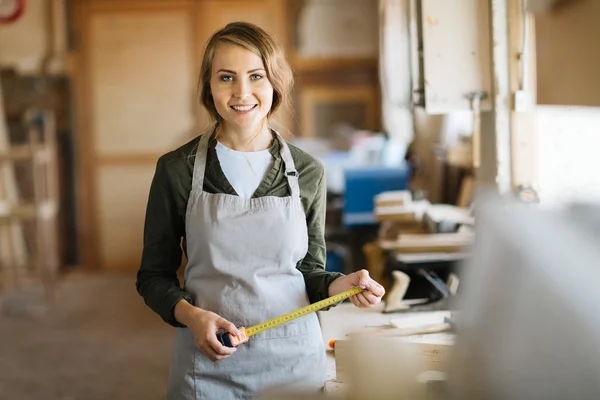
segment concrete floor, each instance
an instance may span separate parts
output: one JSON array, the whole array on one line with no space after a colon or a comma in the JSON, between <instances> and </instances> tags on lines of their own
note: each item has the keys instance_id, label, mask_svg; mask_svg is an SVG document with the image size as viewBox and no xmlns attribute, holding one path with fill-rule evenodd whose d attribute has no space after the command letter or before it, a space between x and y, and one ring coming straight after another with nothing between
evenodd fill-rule
<instances>
[{"instance_id":1,"label":"concrete floor","mask_svg":"<svg viewBox=\"0 0 600 400\"><path fill-rule=\"evenodd\" d=\"M42 316L0 316L0 399L20 400L41 399L48 400L165 399L170 350L174 330L144 305L142 298L135 292L135 274L99 275L73 275L61 280L53 307Z\"/></svg>"}]
</instances>

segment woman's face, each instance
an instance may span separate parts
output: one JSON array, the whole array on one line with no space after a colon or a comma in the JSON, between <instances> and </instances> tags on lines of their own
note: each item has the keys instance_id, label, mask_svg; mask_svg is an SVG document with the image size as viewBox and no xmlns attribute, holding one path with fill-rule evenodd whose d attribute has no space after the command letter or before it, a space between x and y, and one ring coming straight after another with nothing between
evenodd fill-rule
<instances>
[{"instance_id":1,"label":"woman's face","mask_svg":"<svg viewBox=\"0 0 600 400\"><path fill-rule=\"evenodd\" d=\"M213 59L210 84L213 99L216 110L222 118L226 126L242 131L260 129L272 106L274 90L267 76L261 57L242 47L227 43L220 43L217 48Z\"/></svg>"}]
</instances>

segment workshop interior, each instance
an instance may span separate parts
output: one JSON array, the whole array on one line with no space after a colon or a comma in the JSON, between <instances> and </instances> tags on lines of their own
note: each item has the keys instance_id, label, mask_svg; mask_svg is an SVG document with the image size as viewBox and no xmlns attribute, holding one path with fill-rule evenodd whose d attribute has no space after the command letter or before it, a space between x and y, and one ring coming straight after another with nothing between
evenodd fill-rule
<instances>
[{"instance_id":1,"label":"workshop interior","mask_svg":"<svg viewBox=\"0 0 600 400\"><path fill-rule=\"evenodd\" d=\"M600 267L600 132L600 0L1 0L0 15L0 399L165 399L174 330L148 308L134 286L142 254L146 206L158 158L202 133L209 118L198 97L198 78L206 39L229 22L246 21L260 26L280 43L295 76L290 105L281 107L274 116L277 131L291 144L322 163L326 185L324 270L348 275L363 269L386 289L381 303L371 308L356 308L348 298L358 290L299 310L291 310L285 321L316 312L321 329L328 367L322 391L316 394L285 387L263 393L261 399L561 400L600 399L600 339ZM286 322L275 318L249 330L250 336ZM186 258L177 273L183 286Z\"/></svg>"}]
</instances>

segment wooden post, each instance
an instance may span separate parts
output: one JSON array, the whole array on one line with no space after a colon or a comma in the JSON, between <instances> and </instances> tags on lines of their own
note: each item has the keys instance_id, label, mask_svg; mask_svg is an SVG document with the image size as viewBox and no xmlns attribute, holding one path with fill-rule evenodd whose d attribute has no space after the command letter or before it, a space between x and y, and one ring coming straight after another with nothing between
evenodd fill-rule
<instances>
[{"instance_id":1,"label":"wooden post","mask_svg":"<svg viewBox=\"0 0 600 400\"><path fill-rule=\"evenodd\" d=\"M508 194L511 190L511 136L510 115L511 105L509 65L508 0L490 0L491 22L492 60L492 98L494 122L494 129L496 160L496 186L499 194Z\"/></svg>"}]
</instances>

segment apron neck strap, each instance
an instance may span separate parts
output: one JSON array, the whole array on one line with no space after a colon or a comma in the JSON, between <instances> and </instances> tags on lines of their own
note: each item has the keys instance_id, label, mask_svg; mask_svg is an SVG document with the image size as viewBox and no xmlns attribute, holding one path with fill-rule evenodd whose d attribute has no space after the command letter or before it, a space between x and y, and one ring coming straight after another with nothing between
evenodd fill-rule
<instances>
[{"instance_id":1,"label":"apron neck strap","mask_svg":"<svg viewBox=\"0 0 600 400\"><path fill-rule=\"evenodd\" d=\"M285 141L278 132L275 132L278 139L280 143L280 154L281 154L285 169L285 175L289 185L291 193L292 198L300 198L300 193L298 179L299 175L295 167L295 166L289 147Z\"/></svg>"},{"instance_id":2,"label":"apron neck strap","mask_svg":"<svg viewBox=\"0 0 600 400\"><path fill-rule=\"evenodd\" d=\"M201 136L197 147L194 166L192 182L192 190L197 190L202 191L206 165L209 139L213 135L209 132L206 132Z\"/></svg>"},{"instance_id":3,"label":"apron neck strap","mask_svg":"<svg viewBox=\"0 0 600 400\"><path fill-rule=\"evenodd\" d=\"M206 134L201 135L196 152L195 159L192 183L192 190L197 190L202 191L206 165L209 141L211 134L207 132ZM280 152L285 168L285 175L289 185L292 197L295 198L300 198L300 193L298 179L298 173L295 168L295 165L288 146L279 133L275 132L276 136L280 143Z\"/></svg>"}]
</instances>

